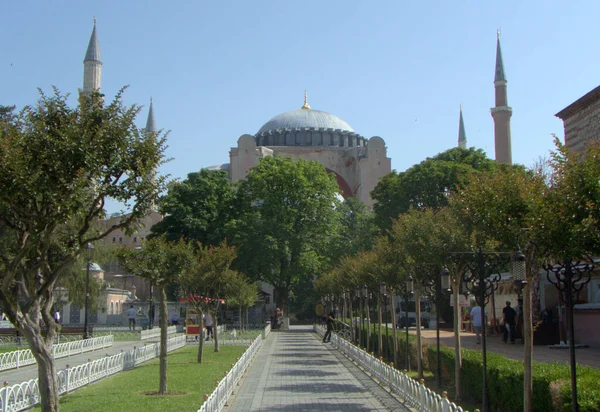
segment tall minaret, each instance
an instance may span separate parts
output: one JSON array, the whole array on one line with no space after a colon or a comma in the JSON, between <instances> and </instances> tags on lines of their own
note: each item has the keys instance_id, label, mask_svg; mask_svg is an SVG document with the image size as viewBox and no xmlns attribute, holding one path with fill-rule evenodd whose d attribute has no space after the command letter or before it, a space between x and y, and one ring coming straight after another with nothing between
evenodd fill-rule
<instances>
[{"instance_id":1,"label":"tall minaret","mask_svg":"<svg viewBox=\"0 0 600 412\"><path fill-rule=\"evenodd\" d=\"M97 37L96 26L96 18L94 18L94 27L89 42L84 61L84 69L83 92L88 93L95 90L100 90L101 86L101 76L102 64L100 54L100 49Z\"/></svg>"},{"instance_id":2,"label":"tall minaret","mask_svg":"<svg viewBox=\"0 0 600 412\"><path fill-rule=\"evenodd\" d=\"M462 107L462 103L460 106L459 124L458 139L458 147L462 148L466 148L467 141L463 118Z\"/></svg>"},{"instance_id":3,"label":"tall minaret","mask_svg":"<svg viewBox=\"0 0 600 412\"><path fill-rule=\"evenodd\" d=\"M507 83L503 63L500 42L500 30L497 33L497 46L496 63L494 84L495 86L495 107L491 108L491 114L494 120L495 152L495 158L498 163L512 164L511 140L510 121L512 113L512 108L508 106L507 97Z\"/></svg>"},{"instance_id":4,"label":"tall minaret","mask_svg":"<svg viewBox=\"0 0 600 412\"><path fill-rule=\"evenodd\" d=\"M155 133L157 132L156 127L153 110L153 102L151 97L150 101L149 112L148 116L145 130L148 132Z\"/></svg>"}]
</instances>

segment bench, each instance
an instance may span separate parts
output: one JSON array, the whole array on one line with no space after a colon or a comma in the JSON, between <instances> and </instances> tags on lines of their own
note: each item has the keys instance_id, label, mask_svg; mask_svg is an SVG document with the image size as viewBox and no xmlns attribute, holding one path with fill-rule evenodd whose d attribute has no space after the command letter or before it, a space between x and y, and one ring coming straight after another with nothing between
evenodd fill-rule
<instances>
[{"instance_id":1,"label":"bench","mask_svg":"<svg viewBox=\"0 0 600 412\"><path fill-rule=\"evenodd\" d=\"M13 342L20 346L23 344L23 339L24 339L20 332L17 328L0 328L0 339L5 338L9 338L11 342Z\"/></svg>"},{"instance_id":2,"label":"bench","mask_svg":"<svg viewBox=\"0 0 600 412\"><path fill-rule=\"evenodd\" d=\"M83 335L84 333L85 328L84 327L76 326L64 326L60 329L59 333L65 335ZM93 331L93 327L92 326L88 326L88 332L91 337Z\"/></svg>"},{"instance_id":3,"label":"bench","mask_svg":"<svg viewBox=\"0 0 600 412\"><path fill-rule=\"evenodd\" d=\"M186 342L189 341L198 341L200 336L200 325L194 325L193 324L185 326L185 330Z\"/></svg>"}]
</instances>

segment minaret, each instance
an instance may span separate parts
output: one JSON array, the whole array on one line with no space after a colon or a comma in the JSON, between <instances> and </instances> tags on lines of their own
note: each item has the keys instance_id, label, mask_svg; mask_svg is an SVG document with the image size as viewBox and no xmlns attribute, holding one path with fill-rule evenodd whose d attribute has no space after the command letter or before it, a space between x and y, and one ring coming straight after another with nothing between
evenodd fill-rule
<instances>
[{"instance_id":1,"label":"minaret","mask_svg":"<svg viewBox=\"0 0 600 412\"><path fill-rule=\"evenodd\" d=\"M462 103L460 106L459 124L458 139L458 147L462 148L466 148L467 141L463 118L462 107Z\"/></svg>"},{"instance_id":2,"label":"minaret","mask_svg":"<svg viewBox=\"0 0 600 412\"><path fill-rule=\"evenodd\" d=\"M83 92L88 93L100 90L101 86L101 78L102 64L100 54L100 49L97 37L96 26L96 18L94 18L94 27L89 42L84 61L84 69Z\"/></svg>"},{"instance_id":3,"label":"minaret","mask_svg":"<svg viewBox=\"0 0 600 412\"><path fill-rule=\"evenodd\" d=\"M512 113L512 108L508 106L507 95L507 83L503 63L500 42L500 30L497 33L497 46L496 63L494 84L495 86L495 107L491 108L491 114L494 120L495 152L495 158L498 163L512 164L511 140L510 121Z\"/></svg>"},{"instance_id":4,"label":"minaret","mask_svg":"<svg viewBox=\"0 0 600 412\"><path fill-rule=\"evenodd\" d=\"M153 110L153 104L152 99L151 97L150 102L149 112L148 116L145 130L148 132L156 133L156 127Z\"/></svg>"}]
</instances>

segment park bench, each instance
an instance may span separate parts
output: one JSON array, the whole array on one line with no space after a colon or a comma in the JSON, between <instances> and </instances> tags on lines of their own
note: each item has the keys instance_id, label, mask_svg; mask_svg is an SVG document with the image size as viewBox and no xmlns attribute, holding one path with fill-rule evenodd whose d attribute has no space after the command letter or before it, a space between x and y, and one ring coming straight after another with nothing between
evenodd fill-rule
<instances>
[{"instance_id":1,"label":"park bench","mask_svg":"<svg viewBox=\"0 0 600 412\"><path fill-rule=\"evenodd\" d=\"M191 341L198 341L200 336L201 329L200 325L195 325L192 324L185 326L185 330L186 342Z\"/></svg>"},{"instance_id":2,"label":"park bench","mask_svg":"<svg viewBox=\"0 0 600 412\"><path fill-rule=\"evenodd\" d=\"M61 326L60 334L65 335L83 335L84 333L84 327L76 326L63 326L62 328ZM91 337L93 331L93 327L92 326L88 326L88 332Z\"/></svg>"}]
</instances>

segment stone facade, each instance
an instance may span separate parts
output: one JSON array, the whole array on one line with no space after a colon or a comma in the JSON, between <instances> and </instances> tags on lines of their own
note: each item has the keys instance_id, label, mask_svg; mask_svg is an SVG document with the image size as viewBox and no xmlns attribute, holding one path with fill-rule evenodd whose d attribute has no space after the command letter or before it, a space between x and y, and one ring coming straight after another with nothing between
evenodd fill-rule
<instances>
[{"instance_id":1,"label":"stone facade","mask_svg":"<svg viewBox=\"0 0 600 412\"><path fill-rule=\"evenodd\" d=\"M588 141L600 138L600 85L556 114L563 121L565 138L564 136L565 146L570 150L580 152L584 151Z\"/></svg>"}]
</instances>

